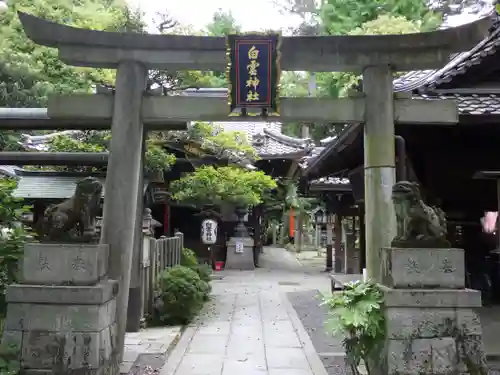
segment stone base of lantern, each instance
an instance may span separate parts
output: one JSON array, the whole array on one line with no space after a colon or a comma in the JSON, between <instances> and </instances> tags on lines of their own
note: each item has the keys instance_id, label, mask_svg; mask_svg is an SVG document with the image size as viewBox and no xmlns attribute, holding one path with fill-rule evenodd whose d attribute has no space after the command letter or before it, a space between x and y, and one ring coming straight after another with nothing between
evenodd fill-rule
<instances>
[{"instance_id":1,"label":"stone base of lantern","mask_svg":"<svg viewBox=\"0 0 500 375\"><path fill-rule=\"evenodd\" d=\"M253 251L254 241L251 237L231 237L227 243L227 256L226 258L225 269L242 270L254 270L255 268Z\"/></svg>"}]
</instances>

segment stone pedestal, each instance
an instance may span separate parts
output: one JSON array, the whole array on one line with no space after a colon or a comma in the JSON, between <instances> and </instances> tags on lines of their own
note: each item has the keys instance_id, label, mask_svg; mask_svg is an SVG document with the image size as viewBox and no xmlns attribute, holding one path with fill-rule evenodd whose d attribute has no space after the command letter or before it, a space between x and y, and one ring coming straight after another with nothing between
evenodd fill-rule
<instances>
[{"instance_id":1,"label":"stone pedestal","mask_svg":"<svg viewBox=\"0 0 500 375\"><path fill-rule=\"evenodd\" d=\"M7 289L6 298L8 303L6 320L4 326L3 342L17 345L21 351L20 365L23 373L35 375L99 374L108 374L113 375L118 373L118 364L116 340L116 324L115 320L116 306L117 282L106 278L106 261L108 257L108 246L103 245L26 244L22 272L22 284L11 285Z\"/></svg>"},{"instance_id":2,"label":"stone pedestal","mask_svg":"<svg viewBox=\"0 0 500 375\"><path fill-rule=\"evenodd\" d=\"M482 331L479 317L475 309L481 307L481 295L479 291L465 289L465 276L464 253L462 249L384 248L381 253L382 261L381 274L385 296L385 308L387 340L383 357L383 366L378 366L384 375L403 375L480 374L479 369L486 369L485 358L482 342Z\"/></svg>"},{"instance_id":3,"label":"stone pedestal","mask_svg":"<svg viewBox=\"0 0 500 375\"><path fill-rule=\"evenodd\" d=\"M254 242L251 237L231 237L227 243L227 254L225 266L225 269L250 270L255 270L253 251Z\"/></svg>"}]
</instances>

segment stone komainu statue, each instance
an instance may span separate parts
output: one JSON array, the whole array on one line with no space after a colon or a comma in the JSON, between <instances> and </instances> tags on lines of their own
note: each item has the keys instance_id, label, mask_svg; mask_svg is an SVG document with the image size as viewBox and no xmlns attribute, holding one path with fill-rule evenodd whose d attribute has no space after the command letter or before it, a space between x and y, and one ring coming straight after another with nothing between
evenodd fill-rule
<instances>
[{"instance_id":1,"label":"stone komainu statue","mask_svg":"<svg viewBox=\"0 0 500 375\"><path fill-rule=\"evenodd\" d=\"M422 199L420 189L417 183L405 181L400 181L393 186L392 191L392 199L395 209L397 224L397 235L392 242L392 246L397 247L450 247L450 243L446 240L447 230L447 226L445 214L440 208L426 205Z\"/></svg>"},{"instance_id":2,"label":"stone komainu statue","mask_svg":"<svg viewBox=\"0 0 500 375\"><path fill-rule=\"evenodd\" d=\"M71 239L70 232L76 230L80 238L91 237L95 235L95 220L98 213L103 187L100 181L93 177L88 177L79 181L76 185L74 196L58 204L48 207L44 213L42 231L42 236L50 240Z\"/></svg>"}]
</instances>

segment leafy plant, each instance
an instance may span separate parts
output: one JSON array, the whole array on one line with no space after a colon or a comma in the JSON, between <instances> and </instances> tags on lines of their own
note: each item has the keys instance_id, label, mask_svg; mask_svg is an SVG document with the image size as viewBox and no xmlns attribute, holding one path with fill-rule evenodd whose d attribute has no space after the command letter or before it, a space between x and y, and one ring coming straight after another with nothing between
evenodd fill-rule
<instances>
[{"instance_id":1,"label":"leafy plant","mask_svg":"<svg viewBox=\"0 0 500 375\"><path fill-rule=\"evenodd\" d=\"M5 312L5 288L10 284L17 280L18 265L23 254L24 244L31 236L28 230L21 224L21 216L25 213L29 211L30 207L24 205L22 199L13 197L13 193L18 183L13 179L5 179L0 179L0 316Z\"/></svg>"},{"instance_id":2,"label":"leafy plant","mask_svg":"<svg viewBox=\"0 0 500 375\"><path fill-rule=\"evenodd\" d=\"M183 248L181 252L181 258L180 265L183 266L192 268L197 266L198 264L196 253L192 250L188 248Z\"/></svg>"},{"instance_id":3,"label":"leafy plant","mask_svg":"<svg viewBox=\"0 0 500 375\"><path fill-rule=\"evenodd\" d=\"M249 171L241 168L233 167L222 167L216 168L212 166L204 166L199 168L195 171L186 175L180 179L172 182L171 189L175 200L185 203L193 204L199 206L212 205L219 207L224 203L243 206L247 207L256 205L262 202L263 196L266 192L276 187L276 183L271 177L260 171Z\"/></svg>"},{"instance_id":4,"label":"leafy plant","mask_svg":"<svg viewBox=\"0 0 500 375\"><path fill-rule=\"evenodd\" d=\"M188 267L181 266L177 266L160 274L159 279L159 297L161 301L157 306L160 321L169 325L184 325L190 322L195 315L199 312L206 298L206 294L209 288L206 282L202 281L196 271Z\"/></svg>"},{"instance_id":5,"label":"leafy plant","mask_svg":"<svg viewBox=\"0 0 500 375\"><path fill-rule=\"evenodd\" d=\"M70 135L65 134L56 136L49 141L47 151L52 152L105 152L109 149L109 145L111 138L111 133L108 131L101 132L95 131L85 131ZM155 143L151 138L146 141L145 164L145 170L148 172L162 172L169 169L176 161L175 155L167 152L162 146ZM97 170L105 170L105 167L98 168L81 166L73 167L64 166L56 168L59 170L66 170L90 172ZM49 168L54 169L54 167Z\"/></svg>"},{"instance_id":6,"label":"leafy plant","mask_svg":"<svg viewBox=\"0 0 500 375\"><path fill-rule=\"evenodd\" d=\"M6 345L8 344L0 344L0 374L5 375L15 375L19 374L20 370L20 348L16 345L12 344Z\"/></svg>"},{"instance_id":7,"label":"leafy plant","mask_svg":"<svg viewBox=\"0 0 500 375\"><path fill-rule=\"evenodd\" d=\"M200 279L207 285L201 284L201 288L204 295L203 298L204 300L208 300L210 295L211 289L211 275L212 271L210 266L206 264L199 264L197 258L196 253L192 250L187 248L183 248L181 255L181 265L189 268L193 270L197 273Z\"/></svg>"},{"instance_id":8,"label":"leafy plant","mask_svg":"<svg viewBox=\"0 0 500 375\"><path fill-rule=\"evenodd\" d=\"M355 375L359 375L358 366L363 361L370 375L370 369L379 363L381 356L381 351L385 341L385 319L382 311L383 301L383 293L378 284L371 281L363 282L358 281L344 285L344 290L325 297L322 304L328 307L330 317L327 322L327 329L334 334L344 334L343 344L349 365Z\"/></svg>"}]
</instances>

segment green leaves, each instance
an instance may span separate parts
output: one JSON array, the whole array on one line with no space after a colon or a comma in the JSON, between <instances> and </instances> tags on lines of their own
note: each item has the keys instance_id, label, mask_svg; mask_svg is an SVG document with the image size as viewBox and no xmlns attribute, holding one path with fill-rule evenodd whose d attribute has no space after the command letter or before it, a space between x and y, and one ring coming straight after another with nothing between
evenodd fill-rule
<instances>
[{"instance_id":1,"label":"green leaves","mask_svg":"<svg viewBox=\"0 0 500 375\"><path fill-rule=\"evenodd\" d=\"M345 286L343 291L334 293L330 296L324 296L322 304L328 307L330 317L326 325L328 330L335 334L341 333L345 335L344 346L351 366L357 367L362 359L367 365L378 361L380 357L379 350L385 339L385 318L382 311L383 301L383 294L379 286L371 281L363 282L359 282L350 283Z\"/></svg>"},{"instance_id":2,"label":"green leaves","mask_svg":"<svg viewBox=\"0 0 500 375\"><path fill-rule=\"evenodd\" d=\"M222 167L216 168L212 166L202 166L194 172L190 173L178 180L172 182L171 187L174 199L180 202L194 204L198 206L210 205L211 204L219 207L224 203L248 206L253 206L261 203L264 193L276 187L276 183L271 177L260 171L250 171L236 167Z\"/></svg>"},{"instance_id":3,"label":"green leaves","mask_svg":"<svg viewBox=\"0 0 500 375\"><path fill-rule=\"evenodd\" d=\"M31 207L25 206L22 199L13 197L13 193L16 188L17 184L16 180L4 178L0 180L0 316L4 315L6 306L5 301L5 290L6 286L17 280L18 262L22 258L24 247L24 243L31 238L31 233L21 224L21 218L23 214L29 212Z\"/></svg>"}]
</instances>

